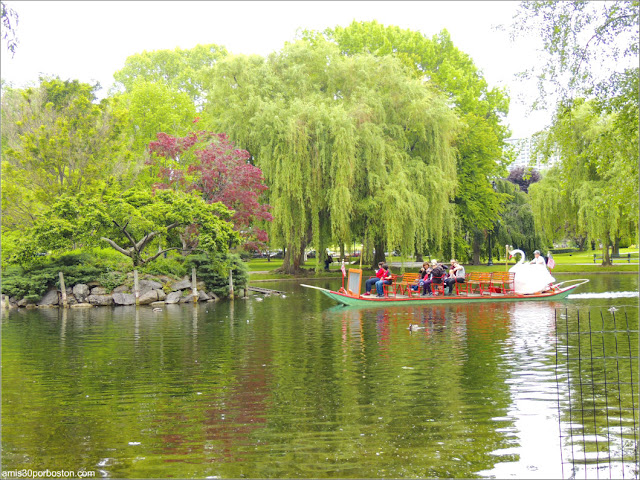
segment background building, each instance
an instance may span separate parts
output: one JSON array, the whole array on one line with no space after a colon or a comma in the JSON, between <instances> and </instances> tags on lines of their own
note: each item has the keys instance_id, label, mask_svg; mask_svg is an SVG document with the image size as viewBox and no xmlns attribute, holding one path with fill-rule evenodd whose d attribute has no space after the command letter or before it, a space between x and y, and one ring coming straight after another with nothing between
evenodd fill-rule
<instances>
[{"instance_id":1,"label":"background building","mask_svg":"<svg viewBox=\"0 0 640 480\"><path fill-rule=\"evenodd\" d=\"M537 171L548 169L559 161L559 155L553 155L548 162L544 163L542 155L534 155L534 147L532 137L527 138L512 138L504 140L506 143L513 146L517 156L515 160L508 168L510 171L517 167L524 166L533 166Z\"/></svg>"}]
</instances>

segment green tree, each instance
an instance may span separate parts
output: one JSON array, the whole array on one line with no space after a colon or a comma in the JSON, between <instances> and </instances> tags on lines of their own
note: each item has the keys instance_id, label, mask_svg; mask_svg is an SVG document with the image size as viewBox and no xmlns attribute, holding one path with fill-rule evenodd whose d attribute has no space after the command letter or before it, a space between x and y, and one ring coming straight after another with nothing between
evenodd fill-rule
<instances>
[{"instance_id":1,"label":"green tree","mask_svg":"<svg viewBox=\"0 0 640 480\"><path fill-rule=\"evenodd\" d=\"M133 151L142 153L150 142L155 140L158 132L179 136L186 135L190 130L196 115L196 108L190 96L185 92L178 91L174 88L164 83L141 80L136 80L127 92L117 97L121 107L126 110L128 114L133 142L132 147Z\"/></svg>"},{"instance_id":2,"label":"green tree","mask_svg":"<svg viewBox=\"0 0 640 480\"><path fill-rule=\"evenodd\" d=\"M474 263L479 262L480 241L486 237L486 233L496 219L505 198L492 189L491 180L505 174L503 148L509 130L501 123L508 112L509 99L504 90L490 87L469 56L455 47L448 32L444 30L430 39L418 32L382 25L375 21L367 22L354 22L348 26L325 30L324 36L337 42L343 54L352 55L368 52L378 56L391 55L398 58L415 77L430 84L448 98L453 105L462 125L457 141L457 183L454 194L454 199L458 222L458 230L472 245ZM317 38L318 34L304 31L305 38ZM451 252L457 256L467 256L466 252Z\"/></svg>"},{"instance_id":3,"label":"green tree","mask_svg":"<svg viewBox=\"0 0 640 480\"><path fill-rule=\"evenodd\" d=\"M41 211L42 206L50 205L59 195L79 193L83 189L100 180L119 176L125 173L129 167L130 156L126 128L126 117L112 108L109 99L96 104L94 93L96 87L76 81L46 80L42 79L39 87L22 90L10 90L2 96L2 175L3 227L15 228L31 224L33 214Z\"/></svg>"},{"instance_id":4,"label":"green tree","mask_svg":"<svg viewBox=\"0 0 640 480\"><path fill-rule=\"evenodd\" d=\"M198 45L192 49L158 50L149 52L145 51L128 57L123 68L114 74L116 89L123 90L127 92L131 91L137 81L149 82L164 85L176 91L186 93L191 98L195 105L202 105L208 86L208 80L212 70L216 63L228 55L225 47L213 44L206 45Z\"/></svg>"},{"instance_id":5,"label":"green tree","mask_svg":"<svg viewBox=\"0 0 640 480\"><path fill-rule=\"evenodd\" d=\"M251 154L265 176L273 218L270 235L273 243L287 246L284 270L295 271L301 266L303 249L310 243L320 252L331 241L345 243L356 237L376 247L376 255L383 255L387 246L411 253L417 243L440 242L447 232L452 232L454 214L451 202L456 183L455 156L452 144L457 128L456 118L443 97L418 80L412 79L397 59L366 54L347 57L341 54L337 46L321 38L287 44L280 53L270 55L267 60L257 56L234 56L221 61L216 67L209 103L205 111L216 130L224 131Z\"/></svg>"},{"instance_id":6,"label":"green tree","mask_svg":"<svg viewBox=\"0 0 640 480\"><path fill-rule=\"evenodd\" d=\"M631 138L625 137L615 114L606 114L599 109L596 100L586 101L579 99L568 104L556 114L553 125L548 133L540 136L543 151L548 155L557 148L560 152L561 162L558 167L559 173L544 178L530 189L537 227L551 238L556 237L558 222L563 218L573 222L573 230L600 242L603 249L603 264L610 264L609 247L613 245L624 235L635 236L637 231L638 205L638 164L637 135ZM559 207L564 207L563 214L558 219L550 220L548 214L557 214ZM635 142L636 150L630 149Z\"/></svg>"},{"instance_id":7,"label":"green tree","mask_svg":"<svg viewBox=\"0 0 640 480\"><path fill-rule=\"evenodd\" d=\"M169 250L184 250L178 237L185 229L195 225L198 231L198 244L189 251L204 251L213 255L225 252L240 240L229 220L231 212L220 203L208 204L197 195L171 190L159 190L153 193L148 190L136 188L123 191L117 187L108 186L99 190L77 194L64 194L43 214L36 219L30 239L23 244L15 259L22 263L34 261L36 254L44 249L54 251L106 244L131 259L134 266L145 265ZM152 245L157 248L150 253Z\"/></svg>"},{"instance_id":8,"label":"green tree","mask_svg":"<svg viewBox=\"0 0 640 480\"><path fill-rule=\"evenodd\" d=\"M544 103L545 98L554 97L563 100L579 96L595 95L606 103L626 103L636 118L638 107L638 52L639 46L638 27L640 4L637 0L629 1L589 2L578 0L558 2L548 1L521 1L512 26L512 36L527 35L541 38L546 61L523 73L524 77L537 77L539 91L538 103Z\"/></svg>"},{"instance_id":9,"label":"green tree","mask_svg":"<svg viewBox=\"0 0 640 480\"><path fill-rule=\"evenodd\" d=\"M499 178L495 183L497 192L509 195L509 199L504 205L500 217L493 230L494 239L493 254L505 255L504 246L509 245L522 250L532 258L534 250L550 246L550 242L539 234L536 228L532 207L527 193L520 188L516 183Z\"/></svg>"}]
</instances>

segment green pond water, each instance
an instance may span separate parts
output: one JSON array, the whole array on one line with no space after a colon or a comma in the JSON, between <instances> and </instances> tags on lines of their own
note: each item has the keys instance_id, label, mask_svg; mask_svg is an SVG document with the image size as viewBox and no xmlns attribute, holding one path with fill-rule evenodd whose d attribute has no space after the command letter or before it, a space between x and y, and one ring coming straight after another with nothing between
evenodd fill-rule
<instances>
[{"instance_id":1,"label":"green pond water","mask_svg":"<svg viewBox=\"0 0 640 480\"><path fill-rule=\"evenodd\" d=\"M566 301L373 308L340 307L316 290L305 289L292 282L269 282L255 285L282 290L287 294L185 306L167 305L158 313L147 307L107 307L84 310L4 310L2 317L2 470L90 470L98 477L145 478L316 478L320 477L397 478L570 478L637 478L638 367L638 277L634 275L585 275L591 280ZM339 279L303 283L338 289ZM414 333L407 330L410 323L424 327ZM618 332L611 334L579 334L591 331Z\"/></svg>"}]
</instances>

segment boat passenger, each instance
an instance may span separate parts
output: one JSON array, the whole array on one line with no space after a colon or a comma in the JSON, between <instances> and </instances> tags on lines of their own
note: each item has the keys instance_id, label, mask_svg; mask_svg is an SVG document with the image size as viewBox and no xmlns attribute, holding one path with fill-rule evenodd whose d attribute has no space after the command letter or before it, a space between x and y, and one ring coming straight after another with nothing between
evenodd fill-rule
<instances>
[{"instance_id":1,"label":"boat passenger","mask_svg":"<svg viewBox=\"0 0 640 480\"><path fill-rule=\"evenodd\" d=\"M385 271L383 268L384 262L379 262L378 266L378 270L376 272L376 276L371 278L367 279L365 283L365 291L364 296L369 296L372 288L384 275Z\"/></svg>"},{"instance_id":2,"label":"boat passenger","mask_svg":"<svg viewBox=\"0 0 640 480\"><path fill-rule=\"evenodd\" d=\"M543 265L546 266L546 263L544 257L542 257L539 250L535 250L534 253L534 259L529 262L531 264Z\"/></svg>"},{"instance_id":3,"label":"boat passenger","mask_svg":"<svg viewBox=\"0 0 640 480\"><path fill-rule=\"evenodd\" d=\"M465 270L463 266L458 263L456 259L452 259L450 264L449 277L445 281L445 286L449 289L448 293L451 294L453 293L453 285L456 283L464 283L465 279Z\"/></svg>"},{"instance_id":4,"label":"boat passenger","mask_svg":"<svg viewBox=\"0 0 640 480\"><path fill-rule=\"evenodd\" d=\"M383 273L383 277L379 280L376 283L377 297L384 297L384 285L392 285L392 275L387 264L384 264L382 267L384 271Z\"/></svg>"},{"instance_id":5,"label":"boat passenger","mask_svg":"<svg viewBox=\"0 0 640 480\"><path fill-rule=\"evenodd\" d=\"M441 284L443 280L442 278L445 274L445 270L434 258L431 262L431 273L429 278L424 283L422 292L422 296L432 295L431 288L431 283L437 284Z\"/></svg>"},{"instance_id":6,"label":"boat passenger","mask_svg":"<svg viewBox=\"0 0 640 480\"><path fill-rule=\"evenodd\" d=\"M429 276L431 271L430 269L429 262L425 261L422 266L419 272L418 277L410 287L412 291L418 292L423 286L424 282Z\"/></svg>"}]
</instances>

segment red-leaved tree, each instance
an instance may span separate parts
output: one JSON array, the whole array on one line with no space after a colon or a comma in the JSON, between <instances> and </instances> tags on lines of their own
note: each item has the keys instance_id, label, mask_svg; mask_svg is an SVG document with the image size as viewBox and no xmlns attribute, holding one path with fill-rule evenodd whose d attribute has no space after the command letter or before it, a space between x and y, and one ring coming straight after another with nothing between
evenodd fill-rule
<instances>
[{"instance_id":1,"label":"red-leaved tree","mask_svg":"<svg viewBox=\"0 0 640 480\"><path fill-rule=\"evenodd\" d=\"M263 183L262 171L249 163L250 155L246 150L236 148L225 133L218 134L206 131L191 132L187 137L175 137L162 133L157 133L157 141L149 143L151 157L147 163L157 166L160 182L155 184L155 188L169 188L182 189L186 191L197 190L208 203L220 202L235 212L231 220L243 238L243 246L248 250L256 250L264 248L268 240L267 233L255 225L259 221L271 221L270 206L260 202L260 196L267 188ZM190 231L191 235L195 235L196 231Z\"/></svg>"}]
</instances>

